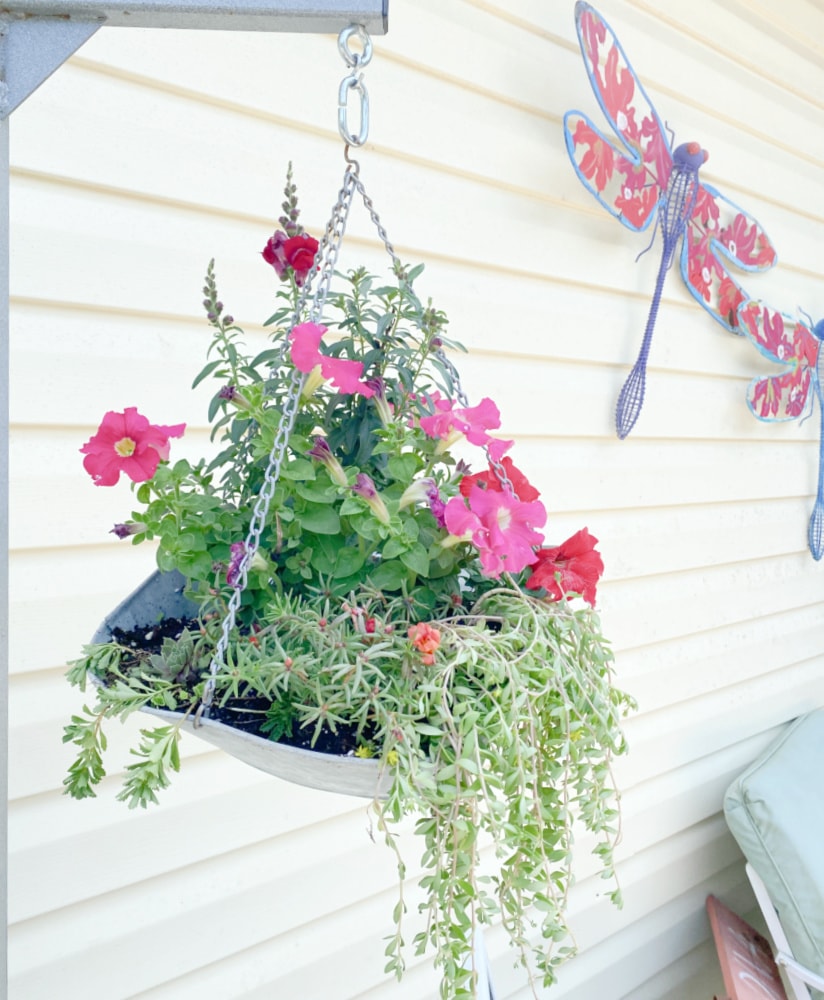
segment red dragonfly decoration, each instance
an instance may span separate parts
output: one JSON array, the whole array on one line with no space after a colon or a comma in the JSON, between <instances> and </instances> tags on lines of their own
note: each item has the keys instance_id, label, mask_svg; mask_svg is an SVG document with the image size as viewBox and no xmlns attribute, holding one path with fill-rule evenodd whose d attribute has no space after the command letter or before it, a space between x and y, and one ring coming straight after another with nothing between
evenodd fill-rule
<instances>
[{"instance_id":1,"label":"red dragonfly decoration","mask_svg":"<svg viewBox=\"0 0 824 1000\"><path fill-rule=\"evenodd\" d=\"M824 390L821 383L824 378L824 319L815 324L807 317L804 323L757 301L745 301L739 306L738 313L741 330L758 348L763 355L785 367L780 374L754 378L748 389L747 403L755 416L766 421L785 421L809 416L817 398L821 423L819 437L819 462L816 498L808 527L808 544L814 559L820 560L824 551Z\"/></svg>"},{"instance_id":2,"label":"red dragonfly decoration","mask_svg":"<svg viewBox=\"0 0 824 1000\"><path fill-rule=\"evenodd\" d=\"M684 143L673 150L667 132L609 25L594 8L581 0L575 6L576 28L589 82L616 137L609 138L583 113L569 110L564 119L566 145L574 167L583 184L611 214L632 231L643 231L654 221L661 232L663 250L647 324L638 358L620 394L616 410L616 427L619 438L625 438L635 425L643 405L647 361L664 282L680 240L680 271L689 291L719 324L737 333L737 308L747 296L728 271L730 264L747 271L763 271L775 265L776 253L759 223L713 187L700 181L697 173L709 155L696 143Z\"/></svg>"}]
</instances>

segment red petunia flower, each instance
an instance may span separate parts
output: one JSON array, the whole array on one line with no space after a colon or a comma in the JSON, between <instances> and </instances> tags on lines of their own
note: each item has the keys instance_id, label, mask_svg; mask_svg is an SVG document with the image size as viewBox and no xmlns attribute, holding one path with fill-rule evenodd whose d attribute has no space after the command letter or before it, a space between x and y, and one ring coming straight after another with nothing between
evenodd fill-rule
<instances>
[{"instance_id":1,"label":"red petunia flower","mask_svg":"<svg viewBox=\"0 0 824 1000\"><path fill-rule=\"evenodd\" d=\"M135 407L128 407L121 413L110 411L106 413L97 432L79 451L86 456L83 461L84 467L98 486L110 486L118 483L121 471L135 482L142 482L152 479L161 460L167 460L169 456L169 438L182 436L186 423L170 426L150 424L147 418L139 413Z\"/></svg>"},{"instance_id":2,"label":"red petunia flower","mask_svg":"<svg viewBox=\"0 0 824 1000\"><path fill-rule=\"evenodd\" d=\"M527 588L535 590L545 588L552 600L560 600L565 594L572 593L580 594L593 607L596 599L596 587L604 569L602 557L595 549L598 539L591 535L586 527L577 532L559 546L537 550L537 560L526 583Z\"/></svg>"},{"instance_id":3,"label":"red petunia flower","mask_svg":"<svg viewBox=\"0 0 824 1000\"><path fill-rule=\"evenodd\" d=\"M501 463L508 479L512 485L516 497L523 502L530 502L539 499L540 493L535 487L531 485L527 478L513 463L509 456L502 458ZM484 489L491 489L502 493L504 488L493 466L490 466L488 471L462 477L459 487L460 493L465 497L469 497L473 486L477 485Z\"/></svg>"}]
</instances>

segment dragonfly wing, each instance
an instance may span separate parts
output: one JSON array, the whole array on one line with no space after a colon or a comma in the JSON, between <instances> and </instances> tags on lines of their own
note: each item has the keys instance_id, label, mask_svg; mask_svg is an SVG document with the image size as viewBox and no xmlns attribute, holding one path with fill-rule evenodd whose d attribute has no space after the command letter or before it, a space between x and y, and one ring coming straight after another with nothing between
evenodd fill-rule
<instances>
[{"instance_id":1,"label":"dragonfly wing","mask_svg":"<svg viewBox=\"0 0 824 1000\"><path fill-rule=\"evenodd\" d=\"M796 419L809 410L811 376L809 369L799 366L779 375L760 377L752 380L747 390L747 403L753 414L761 420L770 421L784 421Z\"/></svg>"},{"instance_id":2,"label":"dragonfly wing","mask_svg":"<svg viewBox=\"0 0 824 1000\"><path fill-rule=\"evenodd\" d=\"M777 375L755 378L749 386L747 400L751 410L760 419L777 421L795 419L808 412L812 404L812 372L816 365L820 343L805 324L760 302L746 299L738 308L739 330L769 359L783 365L786 369Z\"/></svg>"},{"instance_id":3,"label":"dragonfly wing","mask_svg":"<svg viewBox=\"0 0 824 1000\"><path fill-rule=\"evenodd\" d=\"M575 7L576 30L587 73L596 98L606 118L636 164L642 166L647 178L646 182L662 189L666 187L672 165L670 144L662 123L626 56L620 43L609 25L596 10L582 0L578 0Z\"/></svg>"},{"instance_id":4,"label":"dragonfly wing","mask_svg":"<svg viewBox=\"0 0 824 1000\"><path fill-rule=\"evenodd\" d=\"M575 170L583 184L609 212L630 229L641 231L647 228L651 220L655 217L660 195L659 189L649 181L649 176L637 155L625 155L625 151L604 135L588 117L577 111L569 111L564 118L564 127L567 149Z\"/></svg>"},{"instance_id":5,"label":"dragonfly wing","mask_svg":"<svg viewBox=\"0 0 824 1000\"><path fill-rule=\"evenodd\" d=\"M775 265L777 258L771 242L761 226L754 218L711 186L701 183L699 187L693 212L685 233L681 257L682 276L691 294L715 319L729 330L738 333L739 306L748 298L730 272L730 265L745 271L764 271Z\"/></svg>"}]
</instances>

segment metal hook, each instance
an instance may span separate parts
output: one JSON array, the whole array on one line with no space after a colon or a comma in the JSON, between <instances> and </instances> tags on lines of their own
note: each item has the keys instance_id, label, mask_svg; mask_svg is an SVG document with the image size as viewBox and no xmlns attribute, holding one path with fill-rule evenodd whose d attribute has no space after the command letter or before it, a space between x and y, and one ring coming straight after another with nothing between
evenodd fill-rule
<instances>
[{"instance_id":1,"label":"metal hook","mask_svg":"<svg viewBox=\"0 0 824 1000\"><path fill-rule=\"evenodd\" d=\"M344 158L346 163L355 169L352 171L355 175L359 175L360 166L359 161L350 157L349 150L350 152L350 143L347 142L344 149Z\"/></svg>"},{"instance_id":2,"label":"metal hook","mask_svg":"<svg viewBox=\"0 0 824 1000\"><path fill-rule=\"evenodd\" d=\"M371 39L364 26L357 24L351 24L340 32L338 39L339 52L348 66L353 69L363 68L370 62L372 55L372 44ZM353 36L357 38L363 49L362 53L353 52L349 47L349 41Z\"/></svg>"}]
</instances>

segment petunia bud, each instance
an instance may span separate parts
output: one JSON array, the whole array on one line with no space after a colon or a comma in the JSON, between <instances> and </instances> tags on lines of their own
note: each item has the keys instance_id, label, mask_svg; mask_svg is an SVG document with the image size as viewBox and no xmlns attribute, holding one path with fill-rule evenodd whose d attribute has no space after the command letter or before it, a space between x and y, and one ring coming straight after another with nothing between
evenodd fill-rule
<instances>
[{"instance_id":1,"label":"petunia bud","mask_svg":"<svg viewBox=\"0 0 824 1000\"><path fill-rule=\"evenodd\" d=\"M145 526L134 522L128 522L126 523L116 523L109 533L115 534L117 538L121 539L145 532Z\"/></svg>"},{"instance_id":2,"label":"petunia bud","mask_svg":"<svg viewBox=\"0 0 824 1000\"><path fill-rule=\"evenodd\" d=\"M383 525L388 525L390 521L390 516L383 500L378 492L371 478L366 473L359 473L356 478L355 484L352 488L353 492L365 500L375 516Z\"/></svg>"},{"instance_id":3,"label":"petunia bud","mask_svg":"<svg viewBox=\"0 0 824 1000\"><path fill-rule=\"evenodd\" d=\"M414 481L409 485L401 496L399 503L399 509L404 509L409 506L426 501L428 501L431 489L436 487L435 480L429 477Z\"/></svg>"},{"instance_id":4,"label":"petunia bud","mask_svg":"<svg viewBox=\"0 0 824 1000\"><path fill-rule=\"evenodd\" d=\"M312 449L307 452L308 456L314 458L322 463L327 470L332 480L338 485L344 487L348 486L348 482L345 471L332 452L325 438L318 436L314 438L314 445Z\"/></svg>"},{"instance_id":5,"label":"petunia bud","mask_svg":"<svg viewBox=\"0 0 824 1000\"><path fill-rule=\"evenodd\" d=\"M251 403L235 385L230 384L223 387L218 394L219 398L233 403L239 410L251 410Z\"/></svg>"},{"instance_id":6,"label":"petunia bud","mask_svg":"<svg viewBox=\"0 0 824 1000\"><path fill-rule=\"evenodd\" d=\"M378 377L366 379L364 384L372 390L373 394L372 398L377 410L381 421L384 427L389 427L393 421L393 412L392 405L386 397L384 380Z\"/></svg>"}]
</instances>

